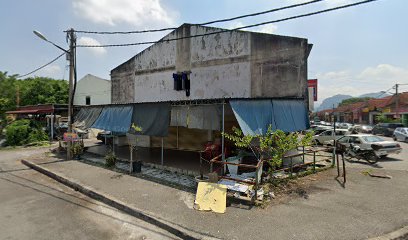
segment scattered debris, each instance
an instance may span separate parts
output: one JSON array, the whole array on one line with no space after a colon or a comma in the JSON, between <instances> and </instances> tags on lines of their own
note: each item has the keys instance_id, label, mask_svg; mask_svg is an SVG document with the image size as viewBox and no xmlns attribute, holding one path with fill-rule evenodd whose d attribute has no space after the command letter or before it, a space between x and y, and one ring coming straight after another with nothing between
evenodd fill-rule
<instances>
[{"instance_id":1,"label":"scattered debris","mask_svg":"<svg viewBox=\"0 0 408 240\"><path fill-rule=\"evenodd\" d=\"M310 198L309 197L307 193L304 189L300 188L299 188L294 191L300 196L306 199Z\"/></svg>"},{"instance_id":2,"label":"scattered debris","mask_svg":"<svg viewBox=\"0 0 408 240\"><path fill-rule=\"evenodd\" d=\"M111 176L111 179L118 179L122 177L124 175L122 174L113 174L115 175Z\"/></svg>"},{"instance_id":3,"label":"scattered debris","mask_svg":"<svg viewBox=\"0 0 408 240\"><path fill-rule=\"evenodd\" d=\"M362 174L367 176L379 178L391 179L392 177L393 176L386 175L382 175L374 173L373 174L371 168L370 170L366 170L362 172Z\"/></svg>"},{"instance_id":4,"label":"scattered debris","mask_svg":"<svg viewBox=\"0 0 408 240\"><path fill-rule=\"evenodd\" d=\"M372 177L382 178L391 179L392 177L393 176L386 175L382 175L369 173L367 174Z\"/></svg>"},{"instance_id":5,"label":"scattered debris","mask_svg":"<svg viewBox=\"0 0 408 240\"><path fill-rule=\"evenodd\" d=\"M273 198L274 200L275 196L274 192L269 192L269 196L272 200Z\"/></svg>"}]
</instances>

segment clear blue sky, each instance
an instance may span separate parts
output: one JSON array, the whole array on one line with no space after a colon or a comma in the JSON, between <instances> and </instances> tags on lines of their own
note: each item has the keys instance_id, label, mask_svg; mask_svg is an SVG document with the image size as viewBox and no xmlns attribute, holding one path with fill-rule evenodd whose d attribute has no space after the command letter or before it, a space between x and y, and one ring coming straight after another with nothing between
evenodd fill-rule
<instances>
[{"instance_id":1,"label":"clear blue sky","mask_svg":"<svg viewBox=\"0 0 408 240\"><path fill-rule=\"evenodd\" d=\"M70 1L46 0L37 1L27 0L5 0L0 2L1 16L0 26L2 30L0 45L0 71L6 71L10 74L24 74L60 55L60 50L36 37L31 31L37 30L43 33L50 40L64 47L68 47L63 31L71 27L78 30L119 31L174 26L178 26L184 23L196 23L271 9L308 0L256 1L238 0L210 0L202 1L180 0L167 1L151 0L113 0L109 1L89 0L74 0ZM407 44L408 0L380 0L365 5L301 19L288 21L251 30L308 38L314 47L309 58L309 78L318 78L320 99L337 94L358 95L364 93L386 90L396 83L408 83L408 49ZM78 78L89 73L109 80L109 71L145 48L139 47L96 49L78 49ZM244 19L216 26L228 28L277 19L303 13L358 1L359 0L326 0L326 1L297 9ZM157 40L167 33L119 36L105 36L78 34L78 43L101 44L125 43ZM62 58L43 70L35 74L39 76L47 76L60 79L68 79L67 62Z\"/></svg>"}]
</instances>

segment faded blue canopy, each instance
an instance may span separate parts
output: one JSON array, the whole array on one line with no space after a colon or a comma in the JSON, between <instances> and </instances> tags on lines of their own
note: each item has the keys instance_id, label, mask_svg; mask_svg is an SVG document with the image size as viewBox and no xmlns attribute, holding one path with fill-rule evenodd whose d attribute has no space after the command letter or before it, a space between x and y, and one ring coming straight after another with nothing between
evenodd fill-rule
<instances>
[{"instance_id":1,"label":"faded blue canopy","mask_svg":"<svg viewBox=\"0 0 408 240\"><path fill-rule=\"evenodd\" d=\"M99 116L102 110L102 107L82 107L79 112L75 115L74 120L75 120L73 124L76 127L82 129L86 129L90 128Z\"/></svg>"},{"instance_id":2,"label":"faded blue canopy","mask_svg":"<svg viewBox=\"0 0 408 240\"><path fill-rule=\"evenodd\" d=\"M308 114L307 107L303 100L231 100L230 104L241 129L245 135L265 134L270 124L273 130L279 129L285 132L292 132L304 130L309 128Z\"/></svg>"},{"instance_id":3,"label":"faded blue canopy","mask_svg":"<svg viewBox=\"0 0 408 240\"><path fill-rule=\"evenodd\" d=\"M98 118L91 127L117 133L125 133L129 130L131 122L133 110L133 106L107 106L103 108L103 109Z\"/></svg>"}]
</instances>

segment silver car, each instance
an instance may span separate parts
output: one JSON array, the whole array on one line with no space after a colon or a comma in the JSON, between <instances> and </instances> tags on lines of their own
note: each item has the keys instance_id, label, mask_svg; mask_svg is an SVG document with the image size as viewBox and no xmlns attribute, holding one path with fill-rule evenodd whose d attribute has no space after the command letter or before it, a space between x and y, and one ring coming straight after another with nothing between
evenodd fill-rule
<instances>
[{"instance_id":1,"label":"silver car","mask_svg":"<svg viewBox=\"0 0 408 240\"><path fill-rule=\"evenodd\" d=\"M313 137L312 141L316 144L324 144L331 145L333 144L333 140L336 139L336 140L350 133L345 129L336 129L335 133L335 137L333 133L334 130L332 128L331 130L327 130L320 133L314 136Z\"/></svg>"},{"instance_id":2,"label":"silver car","mask_svg":"<svg viewBox=\"0 0 408 240\"><path fill-rule=\"evenodd\" d=\"M393 139L396 141L401 141L408 142L408 128L404 127L400 127L395 129L393 135Z\"/></svg>"},{"instance_id":3,"label":"silver car","mask_svg":"<svg viewBox=\"0 0 408 240\"><path fill-rule=\"evenodd\" d=\"M341 138L337 140L337 144L341 145L346 148L350 147L350 145L355 145L359 146L363 150L373 149L376 155L381 158L385 157L389 154L398 154L402 151L400 144L393 141L387 141L382 138L381 137L369 134L354 134L352 135L348 135Z\"/></svg>"}]
</instances>

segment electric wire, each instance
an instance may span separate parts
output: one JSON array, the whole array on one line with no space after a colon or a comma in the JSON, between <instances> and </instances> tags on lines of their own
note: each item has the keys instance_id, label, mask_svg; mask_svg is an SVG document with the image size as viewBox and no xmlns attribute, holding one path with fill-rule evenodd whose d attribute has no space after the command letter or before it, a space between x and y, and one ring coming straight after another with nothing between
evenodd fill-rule
<instances>
[{"instance_id":1,"label":"electric wire","mask_svg":"<svg viewBox=\"0 0 408 240\"><path fill-rule=\"evenodd\" d=\"M314 0L312 1L290 5L282 7L254 13L250 14L243 15L235 17L216 20L206 22L202 23L192 24L195 25L201 25L201 26L231 21L244 18L267 14L269 13L276 12L288 9L294 8L311 4L324 1L325 0ZM155 29L145 30L123 31L90 31L80 30L76 30L74 31L78 33L95 34L135 34L144 33L159 32L164 31L175 30L179 27L171 27L167 28Z\"/></svg>"},{"instance_id":2,"label":"electric wire","mask_svg":"<svg viewBox=\"0 0 408 240\"><path fill-rule=\"evenodd\" d=\"M175 38L169 39L165 39L163 38L157 41L152 41L132 43L118 44L94 45L77 45L77 47L97 48L102 47L121 47L134 46L141 45L154 44L162 42L168 42L181 40L191 38L201 37L205 36L218 34L221 33L234 31L243 29L256 27L269 24L281 22L316 15L342 9L352 7L359 5L365 4L379 0L367 0L354 3L326 9L318 11L289 17L276 20L263 22L255 24L249 25L244 26L231 29L225 29L209 33L200 34L194 35Z\"/></svg>"},{"instance_id":3,"label":"electric wire","mask_svg":"<svg viewBox=\"0 0 408 240\"><path fill-rule=\"evenodd\" d=\"M22 75L18 75L17 78L21 78L27 76L40 70L51 64L57 60L64 55L65 55L65 52L61 54L49 62L43 65L28 73Z\"/></svg>"}]
</instances>

